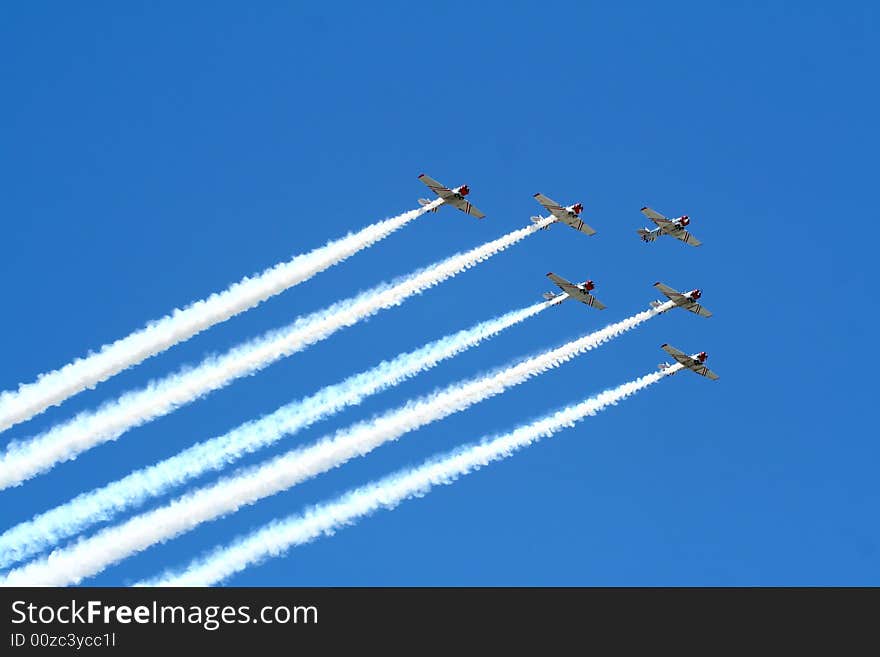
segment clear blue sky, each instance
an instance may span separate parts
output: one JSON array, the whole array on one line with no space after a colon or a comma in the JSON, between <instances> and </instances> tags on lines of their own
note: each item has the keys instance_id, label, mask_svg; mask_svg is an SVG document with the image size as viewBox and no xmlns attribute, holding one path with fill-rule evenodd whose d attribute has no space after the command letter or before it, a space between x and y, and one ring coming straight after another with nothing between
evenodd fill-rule
<instances>
[{"instance_id":1,"label":"clear blue sky","mask_svg":"<svg viewBox=\"0 0 880 657\"><path fill-rule=\"evenodd\" d=\"M872 410L876 393L876 215L877 8L870 2L674 3L258 3L32 3L4 6L0 23L2 174L0 262L3 284L0 388L9 389L227 284L373 221L415 207L422 170L451 186L467 182L486 218L482 223L448 209L420 220L350 261L2 435L2 442L29 436L83 409L373 285L520 227L540 209L530 196L537 190L567 204L581 199L597 235L589 239L559 225L437 288L13 490L0 493L2 528L372 365L377 361L539 298L551 269L574 279L593 278L608 310L600 313L571 302L253 458L249 464L464 377L555 345L646 307L657 279L683 290L701 286L713 319L673 312L572 363L319 478L112 567L87 583L124 584L177 564L266 522L465 442L506 429L654 369L665 341L689 351L707 350L720 382L682 374L517 456L237 576L235 585L705 585L880 584L877 469L880 453ZM646 246L636 236L645 203L669 215L689 214L703 246L696 250L667 238Z\"/></svg>"}]
</instances>

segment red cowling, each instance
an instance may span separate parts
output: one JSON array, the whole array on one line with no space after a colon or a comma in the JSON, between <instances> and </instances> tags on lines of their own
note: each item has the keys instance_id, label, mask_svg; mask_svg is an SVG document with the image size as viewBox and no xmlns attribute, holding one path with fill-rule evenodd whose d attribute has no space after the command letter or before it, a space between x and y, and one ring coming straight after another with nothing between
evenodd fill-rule
<instances>
[{"instance_id":1,"label":"red cowling","mask_svg":"<svg viewBox=\"0 0 880 657\"><path fill-rule=\"evenodd\" d=\"M702 296L701 290L697 289L692 291L691 298L694 300L698 299Z\"/></svg>"},{"instance_id":2,"label":"red cowling","mask_svg":"<svg viewBox=\"0 0 880 657\"><path fill-rule=\"evenodd\" d=\"M685 215L681 217L679 222L681 226L686 226L690 223L689 216Z\"/></svg>"},{"instance_id":3,"label":"red cowling","mask_svg":"<svg viewBox=\"0 0 880 657\"><path fill-rule=\"evenodd\" d=\"M697 356L697 360L701 363L702 363L706 360L708 356L707 352L703 351L705 352L700 352Z\"/></svg>"},{"instance_id":4,"label":"red cowling","mask_svg":"<svg viewBox=\"0 0 880 657\"><path fill-rule=\"evenodd\" d=\"M584 289L587 291L592 291L595 287L594 282L591 280L587 280L583 285Z\"/></svg>"},{"instance_id":5,"label":"red cowling","mask_svg":"<svg viewBox=\"0 0 880 657\"><path fill-rule=\"evenodd\" d=\"M583 205L580 203L576 203L572 208L573 212L578 215L583 211Z\"/></svg>"},{"instance_id":6,"label":"red cowling","mask_svg":"<svg viewBox=\"0 0 880 657\"><path fill-rule=\"evenodd\" d=\"M466 196L468 195L470 191L468 186L467 185L463 185L459 188L458 193L462 196Z\"/></svg>"}]
</instances>

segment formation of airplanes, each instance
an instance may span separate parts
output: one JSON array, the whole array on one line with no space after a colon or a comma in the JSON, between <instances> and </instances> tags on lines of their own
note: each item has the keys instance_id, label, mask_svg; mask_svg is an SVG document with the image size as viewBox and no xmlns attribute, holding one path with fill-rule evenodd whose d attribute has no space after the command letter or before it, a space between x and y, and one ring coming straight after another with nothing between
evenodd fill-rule
<instances>
[{"instance_id":1,"label":"formation of airplanes","mask_svg":"<svg viewBox=\"0 0 880 657\"><path fill-rule=\"evenodd\" d=\"M639 211L656 225L655 229L641 228L636 231L644 242L649 243L664 235L672 237L692 246L701 246L701 242L685 228L690 225L690 216L684 215L670 219L646 206ZM533 196L550 214L546 217L532 215L531 220L536 225L545 224L552 216L552 221L540 227L544 231L554 223L560 222L590 237L598 232L580 218L584 207L580 201L565 207L539 192ZM568 299L573 299L597 310L603 310L607 307L591 293L595 288L595 282L589 279L581 283L573 283L550 271L546 276L560 288L561 292L544 292L543 297L546 301L560 303ZM653 286L667 298L667 302L653 301L649 304L658 312L665 312L671 308L678 307L705 318L711 317L712 313L698 302L703 293L699 288L682 293L658 281ZM471 192L467 184L450 189L425 174L420 174L419 179L438 196L441 202L428 211L435 212L443 205L449 205L478 219L486 216L465 198ZM717 380L719 376L703 364L709 355L704 351L690 356L668 344L662 344L662 348L684 369L688 369L711 380ZM420 197L418 201L423 207L435 202ZM665 362L658 366L663 371L673 367L671 363ZM673 306L665 307L671 301Z\"/></svg>"},{"instance_id":2,"label":"formation of airplanes","mask_svg":"<svg viewBox=\"0 0 880 657\"><path fill-rule=\"evenodd\" d=\"M685 228L690 224L690 216L684 215L670 219L646 206L639 210L657 226L653 229L645 228L636 230L644 242L654 242L659 236L668 235L695 247L703 244ZM580 216L583 211L583 204L578 202L568 206L563 206L539 192L533 196L550 214L554 218L554 222L561 222L580 232L593 236L597 231L583 221ZM418 178L442 200L440 205L447 204L481 220L485 215L464 198L471 192L467 184L451 189L446 187L426 174L420 174ZM536 224L544 222L549 217L531 216L531 221ZM424 207L432 202L427 199L419 198L418 202ZM439 205L429 210L434 213L439 209ZM549 224L541 229L550 228Z\"/></svg>"}]
</instances>

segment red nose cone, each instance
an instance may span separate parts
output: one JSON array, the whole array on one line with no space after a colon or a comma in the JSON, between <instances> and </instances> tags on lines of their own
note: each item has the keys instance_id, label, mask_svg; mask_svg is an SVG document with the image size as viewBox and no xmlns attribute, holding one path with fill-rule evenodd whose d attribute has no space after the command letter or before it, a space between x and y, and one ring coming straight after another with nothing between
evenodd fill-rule
<instances>
[{"instance_id":1,"label":"red nose cone","mask_svg":"<svg viewBox=\"0 0 880 657\"><path fill-rule=\"evenodd\" d=\"M573 206L572 210L573 208L574 213L579 215L583 210L583 206L581 203L577 203Z\"/></svg>"},{"instance_id":2,"label":"red nose cone","mask_svg":"<svg viewBox=\"0 0 880 657\"><path fill-rule=\"evenodd\" d=\"M697 289L693 291L692 296L693 299L698 299L702 296L701 290Z\"/></svg>"},{"instance_id":3,"label":"red nose cone","mask_svg":"<svg viewBox=\"0 0 880 657\"><path fill-rule=\"evenodd\" d=\"M470 191L468 186L466 185L462 185L459 189L458 191L461 196L466 196L468 195Z\"/></svg>"},{"instance_id":4,"label":"red nose cone","mask_svg":"<svg viewBox=\"0 0 880 657\"><path fill-rule=\"evenodd\" d=\"M689 224L689 218L687 215L683 215L685 216L682 216L680 221L681 225L685 226Z\"/></svg>"},{"instance_id":5,"label":"red nose cone","mask_svg":"<svg viewBox=\"0 0 880 657\"><path fill-rule=\"evenodd\" d=\"M705 361L706 360L708 356L707 352L700 352L697 357L697 358L701 363Z\"/></svg>"},{"instance_id":6,"label":"red nose cone","mask_svg":"<svg viewBox=\"0 0 880 657\"><path fill-rule=\"evenodd\" d=\"M584 284L584 286L585 290L589 291L593 290L595 286L593 281L591 280L587 280Z\"/></svg>"}]
</instances>

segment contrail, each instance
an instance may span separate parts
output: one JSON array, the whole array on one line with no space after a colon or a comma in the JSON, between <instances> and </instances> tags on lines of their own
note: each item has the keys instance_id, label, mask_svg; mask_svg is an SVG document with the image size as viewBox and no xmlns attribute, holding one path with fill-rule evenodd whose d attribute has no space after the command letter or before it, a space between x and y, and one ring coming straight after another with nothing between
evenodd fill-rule
<instances>
[{"instance_id":1,"label":"contrail","mask_svg":"<svg viewBox=\"0 0 880 657\"><path fill-rule=\"evenodd\" d=\"M108 520L117 514L212 470L219 470L243 456L273 443L341 410L433 367L560 302L561 297L511 312L434 341L325 388L310 396L293 402L258 420L246 423L221 436L204 441L154 465L136 470L123 478L93 491L84 493L65 503L5 531L0 537L0 568L29 557L81 531L94 523Z\"/></svg>"},{"instance_id":2,"label":"contrail","mask_svg":"<svg viewBox=\"0 0 880 657\"><path fill-rule=\"evenodd\" d=\"M246 277L224 290L175 311L124 338L103 346L98 352L76 360L56 370L40 374L35 382L19 385L18 389L0 393L0 432L36 415L78 393L93 387L118 373L256 305L306 280L381 240L439 204L435 200L432 204L371 225L283 263L278 264L253 277Z\"/></svg>"},{"instance_id":3,"label":"contrail","mask_svg":"<svg viewBox=\"0 0 880 657\"><path fill-rule=\"evenodd\" d=\"M17 484L103 442L114 440L129 429L171 412L177 408L228 384L232 380L251 374L278 360L326 338L337 330L351 325L384 309L401 304L405 300L465 271L526 238L550 223L551 217L543 222L514 231L464 253L456 255L388 284L384 284L299 319L287 327L266 333L261 337L238 346L220 356L211 356L195 367L178 371L139 390L129 392L91 412L84 412L36 437L11 444L0 458L0 490Z\"/></svg>"},{"instance_id":4,"label":"contrail","mask_svg":"<svg viewBox=\"0 0 880 657\"><path fill-rule=\"evenodd\" d=\"M200 524L279 492L339 465L354 457L364 455L382 444L427 424L462 410L574 358L643 323L666 309L665 305L645 311L574 341L491 374L451 385L439 391L408 403L383 415L342 430L307 447L292 450L257 466L182 496L164 506L142 514L9 572L7 582L28 582L32 585L61 585L78 582L131 555L192 529Z\"/></svg>"},{"instance_id":5,"label":"contrail","mask_svg":"<svg viewBox=\"0 0 880 657\"><path fill-rule=\"evenodd\" d=\"M237 573L270 557L282 556L289 549L336 531L380 509L391 509L407 499L424 495L437 485L451 484L464 475L512 455L519 450L556 433L623 400L682 367L678 363L666 371L652 373L555 412L500 436L456 449L448 454L430 459L421 466L393 474L380 480L349 492L331 502L311 507L303 513L274 521L225 547L218 548L206 557L198 558L180 572L170 571L137 585L156 586L209 586L219 583Z\"/></svg>"}]
</instances>

